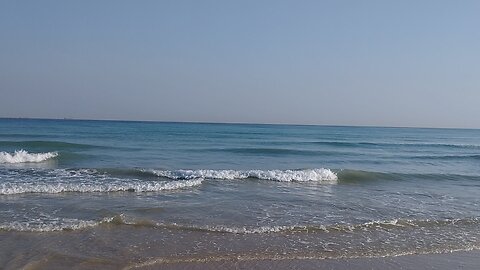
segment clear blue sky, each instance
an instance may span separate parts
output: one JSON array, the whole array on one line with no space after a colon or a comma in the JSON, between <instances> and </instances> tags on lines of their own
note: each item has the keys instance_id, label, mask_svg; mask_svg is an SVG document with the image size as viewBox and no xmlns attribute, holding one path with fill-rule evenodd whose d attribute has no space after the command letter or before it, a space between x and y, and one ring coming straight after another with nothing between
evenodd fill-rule
<instances>
[{"instance_id":1,"label":"clear blue sky","mask_svg":"<svg viewBox=\"0 0 480 270\"><path fill-rule=\"evenodd\" d=\"M0 117L25 117L232 122L448 127L480 127L480 1L341 1L244 1L179 1L0 1Z\"/></svg>"}]
</instances>

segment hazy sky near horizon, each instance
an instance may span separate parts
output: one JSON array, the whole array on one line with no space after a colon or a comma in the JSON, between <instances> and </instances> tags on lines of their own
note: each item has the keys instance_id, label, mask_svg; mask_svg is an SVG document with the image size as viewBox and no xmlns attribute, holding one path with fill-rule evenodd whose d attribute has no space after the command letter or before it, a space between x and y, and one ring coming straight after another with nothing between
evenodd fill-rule
<instances>
[{"instance_id":1,"label":"hazy sky near horizon","mask_svg":"<svg viewBox=\"0 0 480 270\"><path fill-rule=\"evenodd\" d=\"M169 1L0 1L0 117L24 117L231 122L447 127L480 127L480 1L341 1L227 1L191 1L173 0Z\"/></svg>"}]
</instances>

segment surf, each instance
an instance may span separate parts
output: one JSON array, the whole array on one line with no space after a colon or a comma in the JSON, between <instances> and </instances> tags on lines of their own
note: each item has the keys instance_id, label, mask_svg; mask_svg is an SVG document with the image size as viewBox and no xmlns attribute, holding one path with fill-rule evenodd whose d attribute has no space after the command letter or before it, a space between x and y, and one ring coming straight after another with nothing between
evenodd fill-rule
<instances>
[{"instance_id":1,"label":"surf","mask_svg":"<svg viewBox=\"0 0 480 270\"><path fill-rule=\"evenodd\" d=\"M212 170L208 169L198 170L145 170L157 176L173 179L193 179L198 178L231 180L238 179L246 179L250 178L262 180L266 180L282 182L296 182L319 181L337 181L338 178L336 173L329 169L321 168L317 169L285 170Z\"/></svg>"},{"instance_id":2,"label":"surf","mask_svg":"<svg viewBox=\"0 0 480 270\"><path fill-rule=\"evenodd\" d=\"M29 153L28 151L21 149L23 150L16 150L16 151L12 153L4 152L5 151L0 152L0 163L16 164L17 163L37 163L46 161L50 159L52 159L58 156L58 152L35 153Z\"/></svg>"}]
</instances>

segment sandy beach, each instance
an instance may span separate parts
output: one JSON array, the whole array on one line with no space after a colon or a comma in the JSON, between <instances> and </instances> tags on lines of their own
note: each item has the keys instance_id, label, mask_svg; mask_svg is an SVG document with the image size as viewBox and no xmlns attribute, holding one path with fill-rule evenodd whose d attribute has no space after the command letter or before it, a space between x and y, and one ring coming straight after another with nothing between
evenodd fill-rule
<instances>
[{"instance_id":1,"label":"sandy beach","mask_svg":"<svg viewBox=\"0 0 480 270\"><path fill-rule=\"evenodd\" d=\"M368 270L384 270L388 269L417 270L417 269L446 270L460 269L467 270L477 270L480 266L480 251L469 251L467 252L456 252L441 254L410 255L391 257L367 258L343 259L331 259L317 260L313 259L297 260L266 260L244 261L226 261L202 263L153 264L149 266L129 268L132 269L193 269L197 270L204 269L302 269L306 270L311 269L345 269Z\"/></svg>"}]
</instances>

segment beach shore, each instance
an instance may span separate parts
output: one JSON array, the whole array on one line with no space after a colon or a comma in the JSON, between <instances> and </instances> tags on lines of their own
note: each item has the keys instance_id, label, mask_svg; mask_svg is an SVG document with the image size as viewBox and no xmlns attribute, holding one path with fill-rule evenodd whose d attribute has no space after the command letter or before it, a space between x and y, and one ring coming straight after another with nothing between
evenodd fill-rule
<instances>
[{"instance_id":1,"label":"beach shore","mask_svg":"<svg viewBox=\"0 0 480 270\"><path fill-rule=\"evenodd\" d=\"M214 261L197 262L185 262L165 263L160 258L136 264L126 264L112 261L108 262L103 260L88 260L84 261L79 258L58 258L53 257L45 258L31 262L22 266L21 269L75 269L79 270L94 269L140 269L144 270L151 269L187 269L191 270L212 269L313 269L333 269L380 270L392 269L413 270L421 269L450 270L456 269L469 270L474 270L479 269L480 263L480 251L460 251L451 253L437 254L429 254L409 255L390 257L362 258L334 259L285 259L273 260L269 259L263 260L222 260Z\"/></svg>"},{"instance_id":2,"label":"beach shore","mask_svg":"<svg viewBox=\"0 0 480 270\"><path fill-rule=\"evenodd\" d=\"M478 165L479 131L405 128L257 125L205 124L46 120L0 120L0 269L301 269L478 269L480 244L480 216L479 207L480 169Z\"/></svg>"},{"instance_id":3,"label":"beach shore","mask_svg":"<svg viewBox=\"0 0 480 270\"><path fill-rule=\"evenodd\" d=\"M240 234L171 229L144 225L129 225L110 223L87 229L49 232L24 232L6 231L0 232L0 269L126 269L313 269L408 269L480 269L480 251L472 247L452 246L450 250L464 250L452 252L447 250L437 251L427 248L415 247L410 241L408 246L401 247L402 240L397 243L362 242L361 238L354 240L354 232L349 232L350 238L346 238L340 232L328 233L286 233ZM348 248L344 245L331 246L332 250L321 250L321 243L330 242L331 234L340 239L352 240L352 245ZM301 243L308 243L304 248ZM401 252L408 249L407 253Z\"/></svg>"},{"instance_id":4,"label":"beach shore","mask_svg":"<svg viewBox=\"0 0 480 270\"><path fill-rule=\"evenodd\" d=\"M150 265L136 266L133 265L126 269L220 269L319 269L344 269L371 270L400 269L405 270L428 269L444 270L461 269L479 269L480 265L480 251L462 251L442 254L432 254L410 255L391 257L363 258L335 259L303 259L281 260L261 260L239 261L227 261L184 263L173 263L165 264L152 261Z\"/></svg>"}]
</instances>

